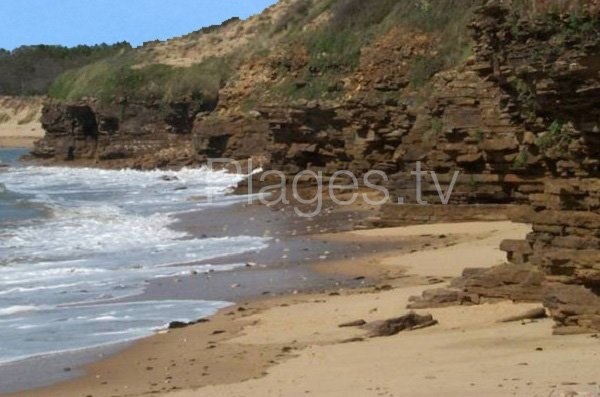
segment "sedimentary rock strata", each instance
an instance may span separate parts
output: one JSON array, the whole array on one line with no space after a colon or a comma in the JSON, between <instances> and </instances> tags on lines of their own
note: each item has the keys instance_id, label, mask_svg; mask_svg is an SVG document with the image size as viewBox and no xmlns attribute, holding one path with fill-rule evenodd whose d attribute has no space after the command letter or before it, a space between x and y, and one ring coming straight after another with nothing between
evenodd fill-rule
<instances>
[{"instance_id":1,"label":"sedimentary rock strata","mask_svg":"<svg viewBox=\"0 0 600 397\"><path fill-rule=\"evenodd\" d=\"M573 16L549 16L544 19L528 20L511 17L509 9L491 1L488 6L481 8L473 26L476 41L475 58L480 77L486 75L493 83L493 89L501 89L507 113L514 124L513 134L500 135L492 145L482 142L480 149L514 154L517 147L524 154L522 166L529 170L526 174L544 176L543 188L521 185L532 208L516 216L514 220L533 224L533 230L524 241L504 241L501 248L506 251L514 269L522 268L523 274L505 272L506 266L490 270L474 277L467 277L459 290L452 295L458 303L466 292L489 297L503 297L517 300L542 299L559 325L557 333L583 332L600 329L599 301L600 285L600 208L598 198L600 115L597 105L600 92L600 65L597 61L600 43L597 31L583 26L597 26L597 20L582 15L575 26ZM415 305L427 306L427 299L433 304L440 300L439 293L417 299ZM530 285L533 276L535 283Z\"/></svg>"},{"instance_id":2,"label":"sedimentary rock strata","mask_svg":"<svg viewBox=\"0 0 600 397\"><path fill-rule=\"evenodd\" d=\"M51 102L45 105L42 114L41 123L46 132L45 138L37 143L32 154L37 157L55 159L59 161L90 160L112 164L115 168L125 165L139 168L150 168L187 165L195 160L191 150L191 139L190 134L195 116L202 110L190 102L175 102L164 108L156 101L129 103L124 100L119 104L101 104L95 101L85 101L74 104Z\"/></svg>"}]
</instances>

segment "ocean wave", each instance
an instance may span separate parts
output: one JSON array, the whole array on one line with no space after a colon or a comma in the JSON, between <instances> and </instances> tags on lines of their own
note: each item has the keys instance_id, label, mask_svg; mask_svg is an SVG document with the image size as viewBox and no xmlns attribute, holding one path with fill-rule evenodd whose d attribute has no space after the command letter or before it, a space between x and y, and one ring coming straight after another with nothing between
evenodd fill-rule
<instances>
[{"instance_id":1,"label":"ocean wave","mask_svg":"<svg viewBox=\"0 0 600 397\"><path fill-rule=\"evenodd\" d=\"M262 237L236 236L217 238L201 238L170 228L176 221L175 214L203 210L239 202L244 196L225 196L244 177L205 169L186 169L179 171L113 171L83 168L45 167L30 166L12 168L0 176L0 182L11 196L11 206L39 205L47 209L52 216L21 219L7 227L0 227L0 335L4 336L0 349L0 363L20 358L114 343L146 336L172 321L191 321L207 316L227 304L223 302L189 301L170 301L117 303L125 299L133 300L143 292L148 280L214 271L229 271L245 265L240 263L213 267L205 261L266 248L270 240ZM192 198L212 195L220 197L214 202L200 202Z\"/></svg>"},{"instance_id":2,"label":"ocean wave","mask_svg":"<svg viewBox=\"0 0 600 397\"><path fill-rule=\"evenodd\" d=\"M49 167L28 166L16 169L3 177L6 185L18 192L27 193L37 193L41 191L63 193L74 193L125 192L135 186L139 190L148 191L154 188L177 187L183 185L192 190L200 189L205 192L224 193L243 179L244 175L230 174L224 171L212 171L206 168L185 168L179 171L141 171L128 169L120 170L107 170L88 168ZM171 189L170 193L187 195L189 191L179 191Z\"/></svg>"},{"instance_id":3,"label":"ocean wave","mask_svg":"<svg viewBox=\"0 0 600 397\"><path fill-rule=\"evenodd\" d=\"M43 286L45 285L33 287L26 288L28 287L20 287L12 288L0 291L0 296L5 295L24 293L29 293L39 291L49 290L62 289L72 287L81 284L77 283L73 283L69 284L62 284Z\"/></svg>"},{"instance_id":4,"label":"ocean wave","mask_svg":"<svg viewBox=\"0 0 600 397\"><path fill-rule=\"evenodd\" d=\"M16 306L12 306L4 308L0 308L0 316L9 316L17 314L26 313L32 312L40 309L41 308L37 306L25 305L18 305Z\"/></svg>"},{"instance_id":5,"label":"ocean wave","mask_svg":"<svg viewBox=\"0 0 600 397\"><path fill-rule=\"evenodd\" d=\"M28 358L115 344L130 341L150 335L158 330L166 328L168 324L164 317L167 312L171 321L189 322L212 315L218 310L231 305L226 302L193 300L182 300L178 301L149 301L103 304L64 308L37 308L36 316L30 316L19 322L13 322L5 326L0 319L0 332L3 336L3 342L0 346L0 364Z\"/></svg>"},{"instance_id":6,"label":"ocean wave","mask_svg":"<svg viewBox=\"0 0 600 397\"><path fill-rule=\"evenodd\" d=\"M0 200L5 201L7 201L11 199L16 199L22 196L13 191L10 190L4 183L0 183Z\"/></svg>"}]
</instances>

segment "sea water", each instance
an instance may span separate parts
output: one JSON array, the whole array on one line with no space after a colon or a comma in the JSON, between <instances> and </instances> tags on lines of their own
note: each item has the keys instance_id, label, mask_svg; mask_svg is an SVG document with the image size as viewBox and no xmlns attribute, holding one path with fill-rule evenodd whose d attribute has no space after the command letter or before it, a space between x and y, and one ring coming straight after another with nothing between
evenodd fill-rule
<instances>
[{"instance_id":1,"label":"sea water","mask_svg":"<svg viewBox=\"0 0 600 397\"><path fill-rule=\"evenodd\" d=\"M44 167L19 164L17 159L26 152L15 150L0 150L0 168L0 363L53 353L105 345L145 337L173 321L193 321L212 314L229 303L210 301L148 301L134 298L142 293L147 282L152 279L212 271L230 271L242 264L233 264L220 266L198 265L208 260L265 248L269 242L265 239L247 236L198 239L170 228L178 214L194 211L208 211L217 206L230 205L241 198L226 195L241 180L242 176L200 169L184 169L180 171L143 171L128 170L114 171L85 168ZM214 197L209 201L202 199L208 196Z\"/></svg>"}]
</instances>

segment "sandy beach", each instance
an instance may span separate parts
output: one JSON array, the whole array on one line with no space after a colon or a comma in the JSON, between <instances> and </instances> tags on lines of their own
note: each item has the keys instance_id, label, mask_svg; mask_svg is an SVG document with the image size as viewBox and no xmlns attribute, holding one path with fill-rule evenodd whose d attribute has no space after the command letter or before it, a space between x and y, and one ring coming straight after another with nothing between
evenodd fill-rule
<instances>
[{"instance_id":1,"label":"sandy beach","mask_svg":"<svg viewBox=\"0 0 600 397\"><path fill-rule=\"evenodd\" d=\"M0 97L0 148L32 148L35 141L44 137L44 131L39 120L41 116L41 98L22 98Z\"/></svg>"},{"instance_id":2,"label":"sandy beach","mask_svg":"<svg viewBox=\"0 0 600 397\"><path fill-rule=\"evenodd\" d=\"M168 331L142 341L116 355L86 367L84 376L52 387L20 394L24 396L133 396L149 394L178 397L213 396L438 396L442 395L481 396L538 396L561 395L565 391L591 392L597 389L600 342L591 335L552 336L553 320L547 319L530 321L500 322L506 318L521 314L540 305L503 302L417 311L433 315L439 325L388 337L369 338L366 330L359 327L338 327L344 323L360 320L369 322L397 317L408 313L406 306L410 297L433 287L440 287L467 267L490 267L504 262L504 255L498 248L500 241L509 238L521 238L531 229L527 226L506 222L476 222L355 231L321 235L319 239L351 242L388 241L389 247L349 260L335 260L313 265L315 270L355 276L362 270L373 280L357 288L339 287L314 293L301 293L253 299L223 310L205 322L182 329ZM418 241L421 249L400 242Z\"/></svg>"}]
</instances>

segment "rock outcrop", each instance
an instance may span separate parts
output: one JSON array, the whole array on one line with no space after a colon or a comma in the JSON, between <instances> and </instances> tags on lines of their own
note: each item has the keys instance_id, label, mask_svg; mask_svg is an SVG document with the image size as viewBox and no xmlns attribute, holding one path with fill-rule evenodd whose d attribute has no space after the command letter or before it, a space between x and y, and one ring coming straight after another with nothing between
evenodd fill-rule
<instances>
[{"instance_id":1,"label":"rock outcrop","mask_svg":"<svg viewBox=\"0 0 600 397\"><path fill-rule=\"evenodd\" d=\"M410 180L410 172L414 170L416 161L422 161L423 169L434 170L438 173L438 182L448 185L456 171L461 172L451 198L453 203L469 204L478 203L527 203L529 194L542 191L541 179L546 173L546 167L533 156L524 156L530 152L535 140L532 134L520 123L519 114L510 103L512 98L496 85L491 66L471 58L468 63L458 70L438 74L434 79L432 95L426 107L418 114L415 128L404 137L395 154L402 172L395 176L399 182ZM423 195L434 203L439 203L438 194L433 179L424 179ZM408 191L400 189L399 194L410 197L411 185Z\"/></svg>"},{"instance_id":2,"label":"rock outcrop","mask_svg":"<svg viewBox=\"0 0 600 397\"><path fill-rule=\"evenodd\" d=\"M411 312L403 316L386 320L376 321L364 325L363 328L369 331L369 337L373 338L376 337L387 337L392 336L404 331L413 331L433 326L438 324L437 320L434 319L432 315L428 314L420 315L414 312Z\"/></svg>"},{"instance_id":3,"label":"rock outcrop","mask_svg":"<svg viewBox=\"0 0 600 397\"><path fill-rule=\"evenodd\" d=\"M114 167L126 166L146 169L170 166L180 166L191 164L195 158L191 150L191 132L196 114L202 110L201 106L189 101L183 101L169 104L166 108L156 101L129 103L124 100L117 104L100 104L95 101L85 101L74 104L52 102L45 105L41 119L42 125L46 132L45 138L36 143L32 154L39 158L54 159L60 161L72 161L103 162L110 163Z\"/></svg>"},{"instance_id":4,"label":"rock outcrop","mask_svg":"<svg viewBox=\"0 0 600 397\"><path fill-rule=\"evenodd\" d=\"M540 302L544 300L548 290L545 274L535 267L530 265L505 264L488 269L465 269L462 276L452 281L450 287L425 291L421 296L411 297L409 308L417 309L458 305L474 305L489 301L508 299L523 302Z\"/></svg>"},{"instance_id":5,"label":"rock outcrop","mask_svg":"<svg viewBox=\"0 0 600 397\"><path fill-rule=\"evenodd\" d=\"M600 111L596 104L600 102L600 40L598 19L591 16L548 16L544 19L511 21L507 8L492 6L480 10L481 18L473 24L478 42L477 56L493 65L500 86L517 98L515 105L523 115L523 125L536 134L535 144L539 161L545 163L550 175L544 183L544 190L530 195L532 210L518 220L533 224L533 231L524 242L503 244L511 260L517 264L527 262L542 270L547 276L547 283L554 285L545 297L545 302L559 325L587 330L600 330L600 234L600 203L598 193L600 170Z\"/></svg>"},{"instance_id":6,"label":"rock outcrop","mask_svg":"<svg viewBox=\"0 0 600 397\"><path fill-rule=\"evenodd\" d=\"M394 101L376 102L366 100L349 102L342 104L308 103L303 106L261 106L254 112L254 116L198 119L194 128L194 140L196 151L202 157L223 157L235 159L244 159L254 156L263 156L270 168L280 170L292 175L306 169L330 175L339 170L350 170L360 175L370 170L395 171L396 165L393 161L394 152L399 144L401 138L412 126L413 121L405 106Z\"/></svg>"},{"instance_id":7,"label":"rock outcrop","mask_svg":"<svg viewBox=\"0 0 600 397\"><path fill-rule=\"evenodd\" d=\"M509 159L518 152L524 154L519 166L525 169L527 177L543 177L543 184L518 186L514 198L526 197L531 207L530 211L522 212L513 220L533 224L533 230L524 241L504 241L501 248L507 252L512 269L522 269L523 275L506 273L506 266L463 278L463 284L456 291L431 293L414 301L413 308L445 303L452 297L458 304L471 294L488 297L500 297L518 300L542 299L558 324L557 333L600 331L600 204L598 191L600 186L600 111L596 105L600 99L600 42L598 18L588 16L564 16L550 15L534 19L516 18L498 2L491 2L478 11L478 16L472 26L476 42L474 67L492 83L489 90L500 92L504 111L513 125L495 139L493 146L483 142L479 147L485 152L490 150L505 155L496 158L505 160L500 168L504 170ZM446 157L456 161L465 154L455 153ZM530 285L533 276L536 285ZM468 158L478 158L478 154Z\"/></svg>"}]
</instances>

